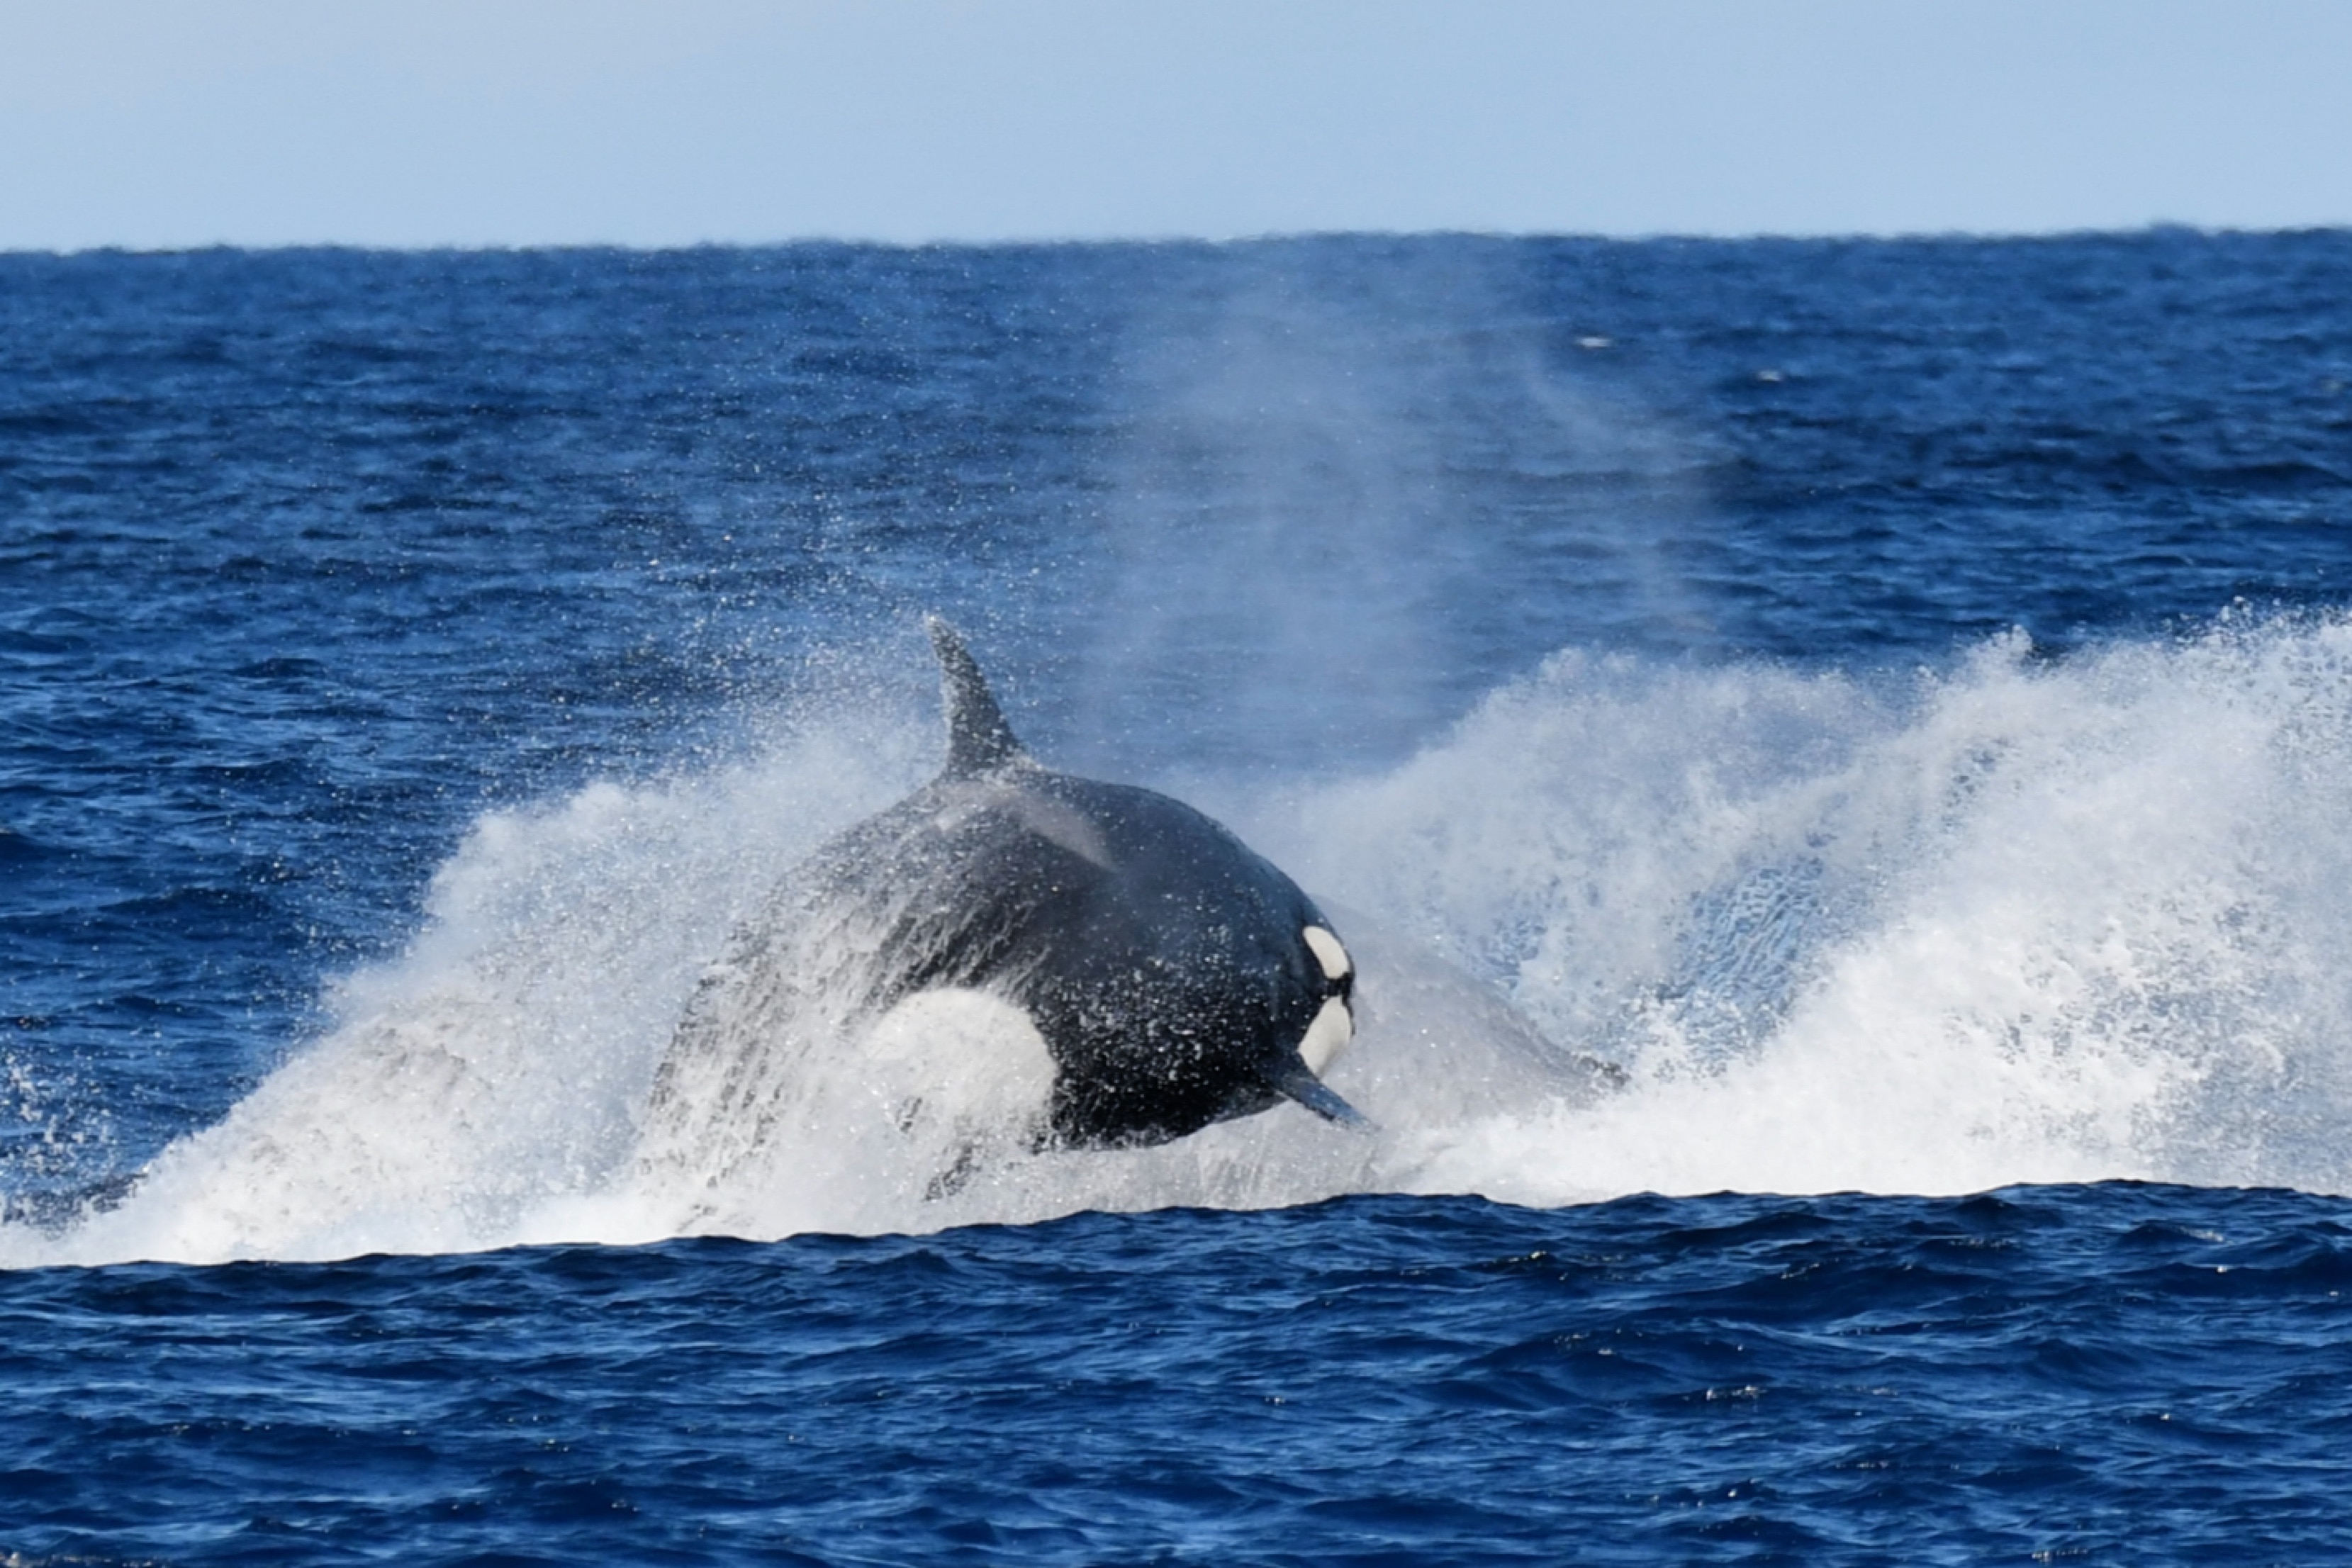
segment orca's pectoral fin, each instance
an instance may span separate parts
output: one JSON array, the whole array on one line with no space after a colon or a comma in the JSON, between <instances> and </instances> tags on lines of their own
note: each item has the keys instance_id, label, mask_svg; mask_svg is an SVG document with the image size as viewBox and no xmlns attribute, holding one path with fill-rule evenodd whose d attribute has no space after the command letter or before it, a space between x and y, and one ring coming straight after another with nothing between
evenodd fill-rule
<instances>
[{"instance_id":1,"label":"orca's pectoral fin","mask_svg":"<svg viewBox=\"0 0 2352 1568\"><path fill-rule=\"evenodd\" d=\"M1372 1123L1314 1075L1302 1061L1294 1060L1273 1082L1272 1086L1286 1097L1328 1121L1360 1131L1371 1131Z\"/></svg>"},{"instance_id":2,"label":"orca's pectoral fin","mask_svg":"<svg viewBox=\"0 0 2352 1568\"><path fill-rule=\"evenodd\" d=\"M971 778L1027 761L979 667L955 629L940 617L930 615L925 620L941 670L950 742L945 777Z\"/></svg>"}]
</instances>

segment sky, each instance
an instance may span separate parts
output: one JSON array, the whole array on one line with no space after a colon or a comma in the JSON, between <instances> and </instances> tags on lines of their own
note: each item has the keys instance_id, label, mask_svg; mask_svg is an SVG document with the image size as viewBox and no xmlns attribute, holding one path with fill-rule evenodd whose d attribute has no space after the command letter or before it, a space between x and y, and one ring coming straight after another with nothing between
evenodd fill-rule
<instances>
[{"instance_id":1,"label":"sky","mask_svg":"<svg viewBox=\"0 0 2352 1568\"><path fill-rule=\"evenodd\" d=\"M824 237L902 242L1240 236L1340 230L1608 234L2028 233L2169 223L2256 229L2352 224L2352 0L0 0L0 250L331 243L390 247L751 243Z\"/></svg>"}]
</instances>

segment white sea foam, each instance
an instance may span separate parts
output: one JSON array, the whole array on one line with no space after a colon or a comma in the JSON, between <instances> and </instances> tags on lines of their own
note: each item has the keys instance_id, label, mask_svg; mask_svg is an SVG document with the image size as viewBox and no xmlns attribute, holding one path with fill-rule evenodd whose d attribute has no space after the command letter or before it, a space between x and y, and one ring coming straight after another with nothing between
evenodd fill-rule
<instances>
[{"instance_id":1,"label":"white sea foam","mask_svg":"<svg viewBox=\"0 0 2352 1568\"><path fill-rule=\"evenodd\" d=\"M1303 784L1277 801L1198 779L1182 789L1376 933L1339 923L1360 963L1367 1028L1329 1078L1380 1124L1366 1137L1285 1108L1151 1151L1030 1154L1006 1138L953 1183L936 1181L946 1146L892 1111L855 1051L810 1063L838 1113L732 1177L649 1169L637 1152L645 1097L694 978L785 865L922 776L936 739L912 719L877 748L871 726L804 724L757 762L642 788L599 784L541 811L487 816L434 881L428 922L404 956L350 977L332 999L339 1023L217 1124L172 1145L122 1205L60 1234L0 1232L5 1262L311 1256L658 1237L682 1229L886 1231L1163 1204L1265 1205L1349 1191L1462 1192L1549 1205L1643 1190L1960 1192L2015 1182L2130 1177L2352 1189L2352 622L2305 618L2039 661L2020 637L1996 640L1944 672L1887 682L1765 666L1703 668L1564 654L1384 775ZM1424 955L1481 973L1558 1042L1623 1063L1627 1084L1606 1094ZM944 1013L924 1025L945 1047L985 1051Z\"/></svg>"}]
</instances>

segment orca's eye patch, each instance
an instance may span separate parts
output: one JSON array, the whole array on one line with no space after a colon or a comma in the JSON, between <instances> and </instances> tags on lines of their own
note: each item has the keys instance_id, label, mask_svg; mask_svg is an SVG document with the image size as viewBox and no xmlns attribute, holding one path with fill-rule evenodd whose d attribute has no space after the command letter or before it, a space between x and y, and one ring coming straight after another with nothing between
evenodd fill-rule
<instances>
[{"instance_id":1,"label":"orca's eye patch","mask_svg":"<svg viewBox=\"0 0 2352 1568\"><path fill-rule=\"evenodd\" d=\"M1302 929L1302 939L1316 960L1329 985L1326 994L1346 998L1352 992L1353 972L1352 960L1335 933L1318 925L1309 925Z\"/></svg>"}]
</instances>

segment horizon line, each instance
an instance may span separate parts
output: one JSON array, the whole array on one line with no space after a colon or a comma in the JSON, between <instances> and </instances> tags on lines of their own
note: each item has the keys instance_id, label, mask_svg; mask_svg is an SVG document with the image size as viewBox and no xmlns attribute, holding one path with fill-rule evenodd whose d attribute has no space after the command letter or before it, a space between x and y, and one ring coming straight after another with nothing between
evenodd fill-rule
<instances>
[{"instance_id":1,"label":"horizon line","mask_svg":"<svg viewBox=\"0 0 2352 1568\"><path fill-rule=\"evenodd\" d=\"M717 250L778 250L802 247L898 251L1153 248L1232 248L1340 240L1477 240L1503 243L1542 241L1622 245L1822 243L1953 244L2026 242L2188 235L2201 238L2297 237L2352 233L2352 220L2272 225L2202 224L2156 219L2143 224L2021 229L1655 230L1633 233L1566 229L1493 229L1470 227L1284 229L1221 237L1189 234L904 238L816 234L772 238L714 238L657 242L587 239L384 242L327 239L264 241L118 242L53 246L0 244L0 258L169 257L232 252L249 254L321 252L391 255L425 255L595 252L650 255Z\"/></svg>"}]
</instances>

